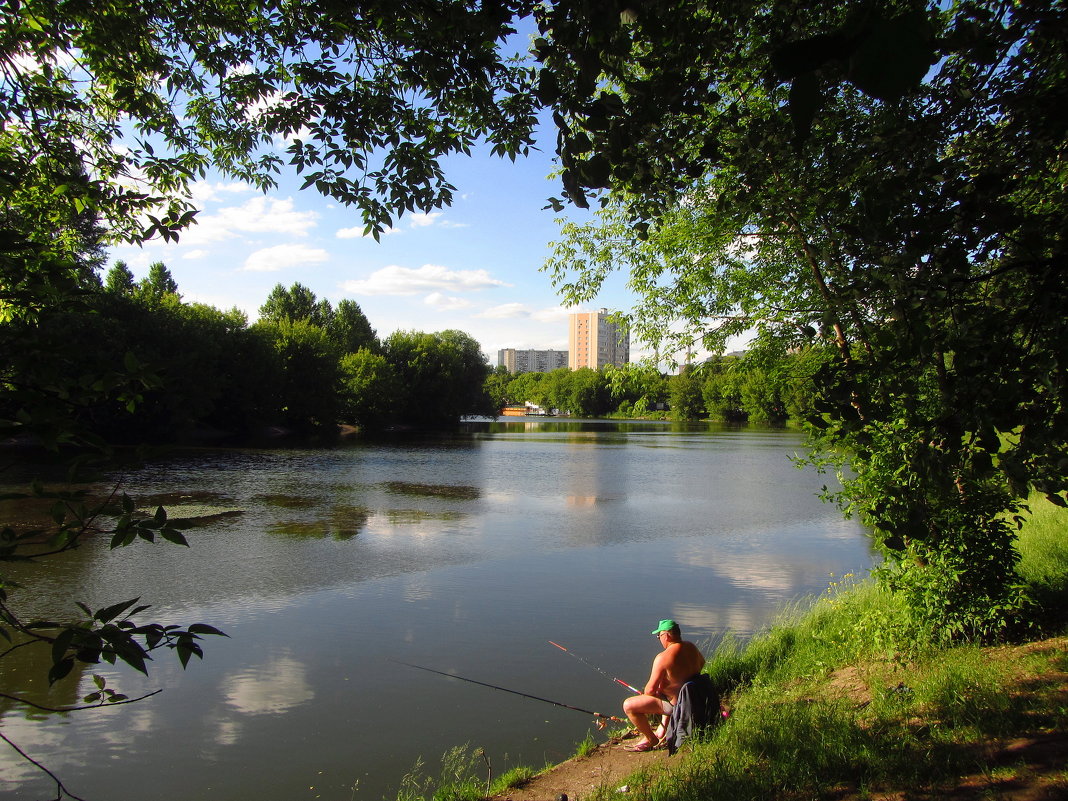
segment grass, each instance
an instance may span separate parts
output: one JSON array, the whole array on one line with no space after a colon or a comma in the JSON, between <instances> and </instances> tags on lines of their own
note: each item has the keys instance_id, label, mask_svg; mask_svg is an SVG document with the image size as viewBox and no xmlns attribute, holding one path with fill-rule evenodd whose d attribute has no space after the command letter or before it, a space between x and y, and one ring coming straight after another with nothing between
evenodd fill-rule
<instances>
[{"instance_id":1,"label":"grass","mask_svg":"<svg viewBox=\"0 0 1068 801\"><path fill-rule=\"evenodd\" d=\"M1018 547L1021 557L1017 570L1041 610L1060 610L1068 606L1068 516L1068 510L1056 506L1036 494L1030 499L1028 505L1029 513L1024 515L1025 523L1019 534ZM1050 615L1044 615L1041 623L1046 624Z\"/></svg>"},{"instance_id":2,"label":"grass","mask_svg":"<svg viewBox=\"0 0 1068 801\"><path fill-rule=\"evenodd\" d=\"M597 749L597 744L593 737L592 733L588 733L585 739L578 744L575 755L577 757L582 757L587 756Z\"/></svg>"},{"instance_id":3,"label":"grass","mask_svg":"<svg viewBox=\"0 0 1068 801\"><path fill-rule=\"evenodd\" d=\"M398 801L474 801L505 792L512 787L521 786L540 772L528 766L514 767L494 778L489 758L481 748L472 751L468 745L453 747L442 757L440 773L436 779L427 775L422 760L418 760L412 770L402 778L401 785L396 797ZM589 736L591 750L595 746Z\"/></svg>"},{"instance_id":4,"label":"grass","mask_svg":"<svg viewBox=\"0 0 1068 801\"><path fill-rule=\"evenodd\" d=\"M986 759L992 741L1068 730L1068 712L1062 684L1047 677L1068 671L1066 649L1025 646L985 648L968 645L938 648L919 638L902 603L872 582L846 576L834 581L820 599L786 609L769 629L747 643L725 638L710 655L705 669L719 686L732 688L727 698L732 716L672 760L670 770L640 772L628 778L630 797L644 801L724 801L774 798L786 801L835 796L863 799L887 792L936 796L955 787L961 776L979 776L988 797L997 797L1004 782L1026 780L1029 769L1024 763L990 765ZM1035 497L1017 543L1021 556L1018 571L1033 601L1035 636L1065 633L1068 583L1068 511ZM467 755L467 778L445 769L432 801L475 801L511 786L472 780L474 760ZM1056 792L1068 793L1068 772L1042 778ZM617 799L615 788L605 787L591 801ZM593 748L592 735L578 745L577 755L589 753ZM514 784L534 776L532 771L509 778ZM427 797L401 794L397 801L413 801Z\"/></svg>"}]
</instances>

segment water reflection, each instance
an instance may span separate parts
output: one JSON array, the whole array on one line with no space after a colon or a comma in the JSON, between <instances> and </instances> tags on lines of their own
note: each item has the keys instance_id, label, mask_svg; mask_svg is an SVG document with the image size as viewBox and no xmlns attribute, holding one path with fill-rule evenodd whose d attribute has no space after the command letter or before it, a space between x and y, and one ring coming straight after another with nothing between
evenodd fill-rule
<instances>
[{"instance_id":1,"label":"water reflection","mask_svg":"<svg viewBox=\"0 0 1068 801\"><path fill-rule=\"evenodd\" d=\"M355 538L366 528L373 513L365 507L359 506L337 505L316 516L311 520L297 520L291 519L272 522L267 527L268 532L275 535L297 538L330 538L342 542Z\"/></svg>"},{"instance_id":2,"label":"water reflection","mask_svg":"<svg viewBox=\"0 0 1068 801\"><path fill-rule=\"evenodd\" d=\"M280 714L313 699L315 694L308 682L305 665L291 655L273 657L265 664L241 672L227 680L224 697L227 704L238 712L249 715Z\"/></svg>"},{"instance_id":3,"label":"water reflection","mask_svg":"<svg viewBox=\"0 0 1068 801\"><path fill-rule=\"evenodd\" d=\"M189 532L190 548L142 543L114 552L96 541L25 577L34 594L21 600L47 618L71 596L94 607L140 594L165 623L209 622L230 634L185 671L159 659L145 689L168 688L144 707L108 710L105 717L28 724L20 711L0 705L4 728L60 758L82 796L134 801L136 788L151 785L159 801L199 797L299 801L330 777L321 797L348 798L357 779L363 801L390 796L419 756L432 763L449 747L466 742L486 749L498 773L517 761L535 765L567 756L590 730L588 718L431 675L418 677L398 669L396 660L426 665L611 712L622 702L614 684L561 658L547 641L565 642L632 683L644 682L655 644L647 633L658 618L674 616L698 642L761 628L786 601L825 589L829 574L865 569L872 557L861 528L814 498L823 478L796 470L785 457L799 442L789 434L721 428L541 421L474 425L466 435L358 443L332 450L183 452L127 477L122 489L141 499L166 499L170 517L215 520ZM107 673L108 684L138 695L137 677ZM24 682L5 658L0 681ZM0 755L0 770L9 775L12 758ZM63 683L64 698L76 699L78 691Z\"/></svg>"}]
</instances>

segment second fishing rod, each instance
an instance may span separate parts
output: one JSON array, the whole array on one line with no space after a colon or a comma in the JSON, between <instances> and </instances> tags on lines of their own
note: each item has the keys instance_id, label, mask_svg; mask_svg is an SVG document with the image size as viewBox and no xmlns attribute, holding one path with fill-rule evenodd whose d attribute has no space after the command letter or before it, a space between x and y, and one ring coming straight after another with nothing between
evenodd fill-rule
<instances>
[{"instance_id":1,"label":"second fishing rod","mask_svg":"<svg viewBox=\"0 0 1068 801\"><path fill-rule=\"evenodd\" d=\"M612 676L602 669L592 664L582 657L562 645L553 641L549 641L550 644L563 651L584 664L600 673L611 680L636 694L641 695L643 691L631 685L616 677Z\"/></svg>"}]
</instances>

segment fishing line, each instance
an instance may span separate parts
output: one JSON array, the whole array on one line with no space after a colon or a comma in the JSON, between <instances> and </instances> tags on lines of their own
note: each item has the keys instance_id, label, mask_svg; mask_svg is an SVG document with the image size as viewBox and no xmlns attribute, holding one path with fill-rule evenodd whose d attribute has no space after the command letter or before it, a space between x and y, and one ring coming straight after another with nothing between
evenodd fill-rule
<instances>
[{"instance_id":1,"label":"fishing line","mask_svg":"<svg viewBox=\"0 0 1068 801\"><path fill-rule=\"evenodd\" d=\"M628 721L614 716L604 715L600 713L549 699L540 697L465 677L397 660L391 660L395 663L471 683L534 700L573 710L599 718L626 724Z\"/></svg>"},{"instance_id":2,"label":"fishing line","mask_svg":"<svg viewBox=\"0 0 1068 801\"><path fill-rule=\"evenodd\" d=\"M641 695L642 691L617 678L612 676L600 668L594 665L565 647L553 641L548 642L556 647L615 682L625 687L635 694Z\"/></svg>"}]
</instances>

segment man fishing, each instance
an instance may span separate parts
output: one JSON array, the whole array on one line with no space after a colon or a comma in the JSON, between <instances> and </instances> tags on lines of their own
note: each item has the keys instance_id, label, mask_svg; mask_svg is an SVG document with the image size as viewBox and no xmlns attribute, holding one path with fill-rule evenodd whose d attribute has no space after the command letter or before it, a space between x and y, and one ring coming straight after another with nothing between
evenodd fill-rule
<instances>
[{"instance_id":1,"label":"man fishing","mask_svg":"<svg viewBox=\"0 0 1068 801\"><path fill-rule=\"evenodd\" d=\"M643 739L626 750L638 752L646 752L656 748L664 737L669 718L677 702L680 689L689 681L697 677L705 663L705 658L693 643L682 640L680 626L673 619L663 619L652 633L658 637L663 651L654 658L649 679L642 694L626 698L622 708ZM662 724L655 733L649 719L650 714L663 716Z\"/></svg>"}]
</instances>

